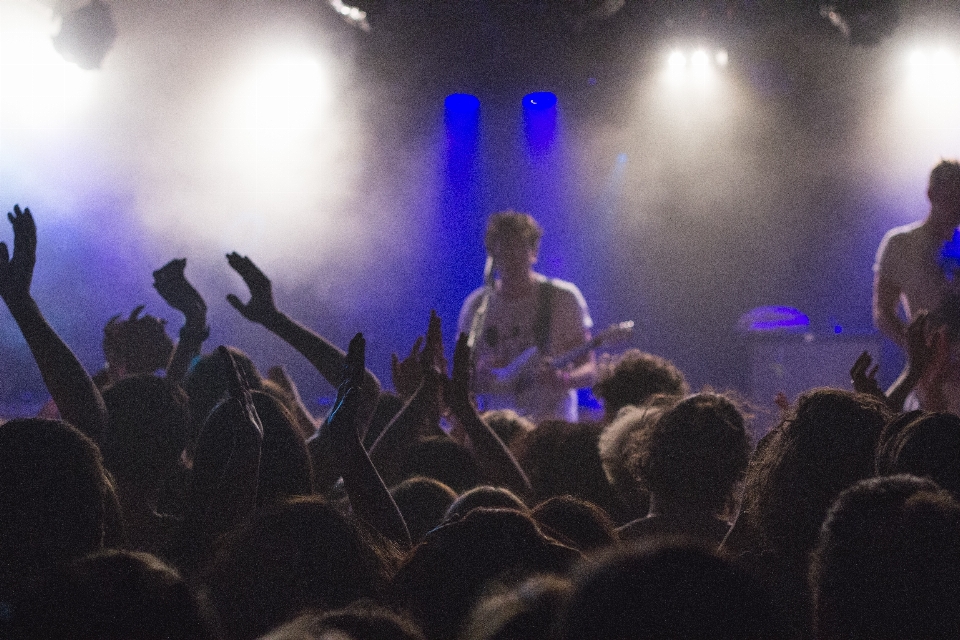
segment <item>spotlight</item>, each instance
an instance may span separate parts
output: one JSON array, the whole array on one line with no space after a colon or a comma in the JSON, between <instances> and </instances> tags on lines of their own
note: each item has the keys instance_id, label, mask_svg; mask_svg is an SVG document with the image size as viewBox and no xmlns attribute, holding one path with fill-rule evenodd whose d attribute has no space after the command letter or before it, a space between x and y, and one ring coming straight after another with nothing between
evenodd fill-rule
<instances>
[{"instance_id":1,"label":"spotlight","mask_svg":"<svg viewBox=\"0 0 960 640\"><path fill-rule=\"evenodd\" d=\"M685 56L682 51L676 50L670 54L668 61L668 66L671 71L677 72L683 70L686 66L687 61Z\"/></svg>"},{"instance_id":2,"label":"spotlight","mask_svg":"<svg viewBox=\"0 0 960 640\"><path fill-rule=\"evenodd\" d=\"M367 13L358 7L345 4L342 0L327 0L330 6L345 22L358 29L367 32L371 30L370 24L367 20Z\"/></svg>"},{"instance_id":3,"label":"spotlight","mask_svg":"<svg viewBox=\"0 0 960 640\"><path fill-rule=\"evenodd\" d=\"M462 93L454 93L447 96L444 102L444 105L447 112L453 114L470 114L478 110L480 106L480 99L470 94Z\"/></svg>"},{"instance_id":4,"label":"spotlight","mask_svg":"<svg viewBox=\"0 0 960 640\"><path fill-rule=\"evenodd\" d=\"M116 39L117 33L116 26L110 8L99 0L94 0L89 4L63 16L60 32L53 38L54 48L68 61L77 64L80 68L89 70L99 68L104 58Z\"/></svg>"},{"instance_id":5,"label":"spotlight","mask_svg":"<svg viewBox=\"0 0 960 640\"><path fill-rule=\"evenodd\" d=\"M551 92L535 92L527 95L523 98L523 104L525 108L537 110L544 110L549 109L555 106L557 102L557 96Z\"/></svg>"},{"instance_id":6,"label":"spotlight","mask_svg":"<svg viewBox=\"0 0 960 640\"><path fill-rule=\"evenodd\" d=\"M709 67L709 59L707 53L702 49L698 49L691 55L691 64L694 69L698 71L706 71Z\"/></svg>"},{"instance_id":7,"label":"spotlight","mask_svg":"<svg viewBox=\"0 0 960 640\"><path fill-rule=\"evenodd\" d=\"M716 52L715 57L715 61L718 66L722 67L726 67L728 63L728 54L725 49L721 49Z\"/></svg>"}]
</instances>

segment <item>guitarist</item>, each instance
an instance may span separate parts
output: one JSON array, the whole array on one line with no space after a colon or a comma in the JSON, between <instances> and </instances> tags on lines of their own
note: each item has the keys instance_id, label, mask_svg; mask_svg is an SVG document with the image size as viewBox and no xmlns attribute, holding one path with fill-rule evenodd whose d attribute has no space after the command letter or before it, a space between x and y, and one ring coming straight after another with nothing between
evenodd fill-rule
<instances>
[{"instance_id":1,"label":"guitarist","mask_svg":"<svg viewBox=\"0 0 960 640\"><path fill-rule=\"evenodd\" d=\"M546 359L577 349L589 341L592 322L585 300L577 287L571 283L546 277L534 271L543 230L530 214L507 211L491 215L484 240L488 256L486 284L470 294L464 303L459 318L459 331L470 334L476 365L474 388L481 410L510 408L536 421L551 418L577 421L576 389L593 384L596 368L595 357L592 350L562 369L553 368ZM501 369L508 368L531 347L537 347L536 352L517 375L505 376Z\"/></svg>"}]
</instances>

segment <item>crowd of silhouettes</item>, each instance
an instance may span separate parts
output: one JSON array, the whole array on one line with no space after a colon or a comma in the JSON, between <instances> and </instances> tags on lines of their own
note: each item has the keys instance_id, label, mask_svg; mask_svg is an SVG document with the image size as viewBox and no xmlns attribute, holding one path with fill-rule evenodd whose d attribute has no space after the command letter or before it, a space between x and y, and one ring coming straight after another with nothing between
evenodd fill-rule
<instances>
[{"instance_id":1,"label":"crowd of silhouettes","mask_svg":"<svg viewBox=\"0 0 960 640\"><path fill-rule=\"evenodd\" d=\"M921 314L907 330L908 368L887 393L879 389L868 356L850 364L855 390L811 389L791 403L781 398L778 424L756 425L745 403L711 389L692 394L682 373L666 359L632 348L601 363L594 389L605 410L597 421L528 420L510 411L478 412L471 393L471 352L466 335L456 339L449 367L436 314L407 356L392 358L392 392L367 368L362 333L343 349L276 308L270 280L249 258L232 253L226 259L249 288L249 300L227 296L239 314L290 344L338 391L328 416L312 416L280 362L265 375L235 346L208 347L207 304L185 276L186 260L173 260L153 273L155 290L184 320L175 341L164 321L137 310L111 319L103 330L104 370L91 375L48 322L30 292L38 235L30 210L13 208L13 247L0 242L0 294L30 349L52 399L37 417L9 417L0 426L0 637L100 639L553 640L688 639L923 639L960 637L960 416L902 409L911 389L941 363L945 331L936 318Z\"/></svg>"}]
</instances>

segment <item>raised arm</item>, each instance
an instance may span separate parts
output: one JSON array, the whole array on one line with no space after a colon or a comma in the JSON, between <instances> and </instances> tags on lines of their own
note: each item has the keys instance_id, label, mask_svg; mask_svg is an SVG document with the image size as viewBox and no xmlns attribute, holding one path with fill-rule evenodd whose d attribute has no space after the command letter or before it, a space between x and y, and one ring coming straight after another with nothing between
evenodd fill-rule
<instances>
[{"instance_id":1,"label":"raised arm","mask_svg":"<svg viewBox=\"0 0 960 640\"><path fill-rule=\"evenodd\" d=\"M185 376L193 359L200 355L202 344L209 336L210 331L207 322L207 305L199 293L186 278L184 273L186 259L173 259L159 269L153 272L154 281L153 286L169 305L182 313L185 317L185 323L179 334L179 340L166 370L166 379L179 385Z\"/></svg>"},{"instance_id":2,"label":"raised arm","mask_svg":"<svg viewBox=\"0 0 960 640\"><path fill-rule=\"evenodd\" d=\"M422 339L418 337L410 354L405 361L407 383L411 386L416 382L413 393L401 409L384 429L370 448L370 455L376 467L390 486L403 480L401 473L403 457L408 448L422 438L433 436L446 436L439 424L442 400L441 395L446 366L442 353L441 319L432 311L428 326L425 347L421 350ZM411 371L415 364L416 372Z\"/></svg>"},{"instance_id":3,"label":"raised arm","mask_svg":"<svg viewBox=\"0 0 960 640\"><path fill-rule=\"evenodd\" d=\"M346 358L344 381L339 387L334 408L321 426L311 444L324 450L324 458L335 467L339 475L343 478L348 497L355 514L388 538L399 544L405 549L410 546L410 537L401 514L363 447L358 427L358 412L361 401L359 390L364 376L365 343L363 335L359 333L351 340Z\"/></svg>"},{"instance_id":4,"label":"raised arm","mask_svg":"<svg viewBox=\"0 0 960 640\"><path fill-rule=\"evenodd\" d=\"M253 513L257 500L263 433L263 428L252 399L249 384L228 350L220 346L222 355L232 366L227 398L212 411L204 423L197 440L193 461L193 470L184 521L178 542L188 562L199 562L208 553L216 537L233 529L241 524Z\"/></svg>"},{"instance_id":5,"label":"raised arm","mask_svg":"<svg viewBox=\"0 0 960 640\"><path fill-rule=\"evenodd\" d=\"M102 398L91 378L75 355L48 323L31 295L30 290L36 258L37 235L34 221L29 209L15 206L13 212L7 214L14 231L13 254L11 258L7 245L0 241L0 294L18 325L34 357L47 388L58 408L62 417L97 442L101 442L106 423L106 409Z\"/></svg>"},{"instance_id":6,"label":"raised arm","mask_svg":"<svg viewBox=\"0 0 960 640\"><path fill-rule=\"evenodd\" d=\"M505 487L521 495L531 495L531 486L528 479L509 450L496 434L480 417L470 395L471 356L467 334L461 333L457 341L454 354L452 378L446 381L444 396L454 418L468 435L480 470L491 484Z\"/></svg>"},{"instance_id":7,"label":"raised arm","mask_svg":"<svg viewBox=\"0 0 960 640\"><path fill-rule=\"evenodd\" d=\"M228 263L243 279L251 294L250 300L245 304L234 294L227 295L228 302L248 320L262 325L289 344L309 360L324 378L335 387L340 385L345 363L346 354L323 337L291 319L277 308L273 298L271 281L250 259L235 252L227 255ZM381 388L379 381L368 369L364 369L362 383L359 389L362 413L372 410Z\"/></svg>"}]
</instances>

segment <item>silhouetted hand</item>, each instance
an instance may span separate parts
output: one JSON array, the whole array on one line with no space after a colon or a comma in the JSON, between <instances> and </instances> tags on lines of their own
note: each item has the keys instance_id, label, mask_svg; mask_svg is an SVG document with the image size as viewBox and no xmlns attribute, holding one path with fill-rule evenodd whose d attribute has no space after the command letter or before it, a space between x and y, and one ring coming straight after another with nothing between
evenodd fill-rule
<instances>
[{"instance_id":1,"label":"silhouetted hand","mask_svg":"<svg viewBox=\"0 0 960 640\"><path fill-rule=\"evenodd\" d=\"M444 391L445 400L454 414L459 415L466 410L474 410L471 395L471 380L472 374L471 351L468 345L468 334L460 333L454 351L452 375L447 381Z\"/></svg>"},{"instance_id":2,"label":"silhouetted hand","mask_svg":"<svg viewBox=\"0 0 960 640\"><path fill-rule=\"evenodd\" d=\"M363 381L365 362L365 340L362 333L357 333L350 342L345 360L343 381L339 387L333 409L319 429L317 436L326 446L331 455L336 459L343 460L349 453L351 446L361 446L358 432L357 417L361 401L360 387Z\"/></svg>"},{"instance_id":3,"label":"silhouetted hand","mask_svg":"<svg viewBox=\"0 0 960 640\"><path fill-rule=\"evenodd\" d=\"M28 207L22 210L16 204L13 211L7 215L14 231L13 253L11 257L6 243L0 242L0 296L8 305L29 298L31 281L36 260L37 235L34 220Z\"/></svg>"},{"instance_id":4,"label":"silhouetted hand","mask_svg":"<svg viewBox=\"0 0 960 640\"><path fill-rule=\"evenodd\" d=\"M855 362L850 371L852 383L855 391L871 395L883 399L886 397L883 391L878 384L876 376L880 365L871 366L873 362L871 356L867 351L863 351Z\"/></svg>"},{"instance_id":5,"label":"silhouetted hand","mask_svg":"<svg viewBox=\"0 0 960 640\"><path fill-rule=\"evenodd\" d=\"M185 277L186 258L172 260L159 269L153 272L153 287L170 306L184 314L187 319L199 318L205 322L207 306L201 295Z\"/></svg>"},{"instance_id":6,"label":"silhouetted hand","mask_svg":"<svg viewBox=\"0 0 960 640\"><path fill-rule=\"evenodd\" d=\"M431 311L423 354L428 360L428 365L434 367L442 376L447 376L448 366L443 350L443 346L441 324L441 320L435 310Z\"/></svg>"},{"instance_id":7,"label":"silhouetted hand","mask_svg":"<svg viewBox=\"0 0 960 640\"><path fill-rule=\"evenodd\" d=\"M251 296L250 301L245 304L235 295L231 294L227 295L227 301L247 319L260 324L267 324L278 312L273 296L271 281L249 258L234 252L227 255L228 264L242 277L250 292Z\"/></svg>"},{"instance_id":8,"label":"silhouetted hand","mask_svg":"<svg viewBox=\"0 0 960 640\"><path fill-rule=\"evenodd\" d=\"M408 399L416 392L422 381L421 350L424 340L423 336L418 336L407 357L401 361L395 352L391 357L391 370L393 386L402 399Z\"/></svg>"}]
</instances>

